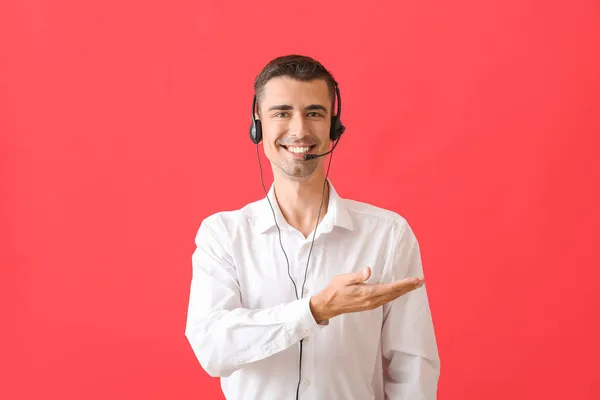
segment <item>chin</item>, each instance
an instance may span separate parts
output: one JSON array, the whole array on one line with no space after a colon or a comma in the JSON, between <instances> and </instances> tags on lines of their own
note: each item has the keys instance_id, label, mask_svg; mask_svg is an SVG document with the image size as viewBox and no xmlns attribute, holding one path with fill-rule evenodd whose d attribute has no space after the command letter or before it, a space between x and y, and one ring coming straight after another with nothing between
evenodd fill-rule
<instances>
[{"instance_id":1,"label":"chin","mask_svg":"<svg viewBox=\"0 0 600 400\"><path fill-rule=\"evenodd\" d=\"M317 165L313 163L311 165L294 163L285 163L276 166L287 178L297 181L305 181L309 179L313 175L317 168Z\"/></svg>"}]
</instances>

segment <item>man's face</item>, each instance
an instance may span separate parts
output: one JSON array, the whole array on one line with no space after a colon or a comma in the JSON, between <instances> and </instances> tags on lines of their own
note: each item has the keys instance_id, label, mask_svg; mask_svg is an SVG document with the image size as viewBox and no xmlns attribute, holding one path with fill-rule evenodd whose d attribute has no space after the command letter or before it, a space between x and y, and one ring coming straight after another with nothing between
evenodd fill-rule
<instances>
[{"instance_id":1,"label":"man's face","mask_svg":"<svg viewBox=\"0 0 600 400\"><path fill-rule=\"evenodd\" d=\"M276 174L275 168L283 172L285 176L292 178L309 178L317 168L322 165L322 158L304 161L303 154L320 154L329 150L330 142L329 134L331 121L331 101L330 94L326 81L321 79L310 81L300 81L287 77L277 77L269 80L265 86L259 103L263 134L263 142L265 154L270 161Z\"/></svg>"}]
</instances>

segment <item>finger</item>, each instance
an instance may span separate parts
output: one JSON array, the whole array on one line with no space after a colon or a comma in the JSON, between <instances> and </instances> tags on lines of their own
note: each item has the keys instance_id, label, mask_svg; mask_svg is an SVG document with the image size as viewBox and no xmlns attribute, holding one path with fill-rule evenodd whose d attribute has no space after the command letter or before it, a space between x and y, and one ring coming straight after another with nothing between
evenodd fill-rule
<instances>
[{"instance_id":1,"label":"finger","mask_svg":"<svg viewBox=\"0 0 600 400\"><path fill-rule=\"evenodd\" d=\"M421 277L421 279L417 278L411 278L402 284L391 285L395 288L389 295L391 299L390 301L395 299L417 289L423 286L425 282Z\"/></svg>"},{"instance_id":2,"label":"finger","mask_svg":"<svg viewBox=\"0 0 600 400\"><path fill-rule=\"evenodd\" d=\"M414 277L409 277L404 279L391 282L389 284L392 289L396 288L401 289L407 287L411 287L418 288L424 285L425 281L424 278Z\"/></svg>"},{"instance_id":3,"label":"finger","mask_svg":"<svg viewBox=\"0 0 600 400\"><path fill-rule=\"evenodd\" d=\"M365 281L370 278L371 273L371 269L368 267L366 267L354 273L350 273L345 275L345 280L346 284L357 284L361 283Z\"/></svg>"},{"instance_id":4,"label":"finger","mask_svg":"<svg viewBox=\"0 0 600 400\"><path fill-rule=\"evenodd\" d=\"M424 279L420 278L407 278L395 281L388 283L378 284L372 285L372 296L375 297L386 296L397 297L403 294L416 289L424 285Z\"/></svg>"}]
</instances>

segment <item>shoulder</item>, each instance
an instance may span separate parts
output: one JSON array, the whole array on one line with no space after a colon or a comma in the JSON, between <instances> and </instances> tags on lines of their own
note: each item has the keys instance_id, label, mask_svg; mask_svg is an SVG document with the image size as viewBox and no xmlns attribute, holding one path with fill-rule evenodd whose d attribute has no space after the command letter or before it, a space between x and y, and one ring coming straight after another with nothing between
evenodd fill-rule
<instances>
[{"instance_id":1,"label":"shoulder","mask_svg":"<svg viewBox=\"0 0 600 400\"><path fill-rule=\"evenodd\" d=\"M405 220L405 218L397 212L368 203L360 201L349 199L343 199L345 205L348 210L356 215L363 216L369 218L401 222Z\"/></svg>"},{"instance_id":2,"label":"shoulder","mask_svg":"<svg viewBox=\"0 0 600 400\"><path fill-rule=\"evenodd\" d=\"M350 199L343 199L344 205L353 218L360 222L368 222L386 226L392 229L399 229L401 230L408 226L408 222L406 218L398 212L368 203Z\"/></svg>"},{"instance_id":3,"label":"shoulder","mask_svg":"<svg viewBox=\"0 0 600 400\"><path fill-rule=\"evenodd\" d=\"M242 227L252 223L256 219L259 214L259 210L265 199L261 199L247 204L241 208L232 210L224 210L216 212L205 217L200 223L198 230L198 235L205 235L208 233L218 237L230 236L234 232L238 230Z\"/></svg>"},{"instance_id":4,"label":"shoulder","mask_svg":"<svg viewBox=\"0 0 600 400\"><path fill-rule=\"evenodd\" d=\"M413 230L407 219L399 212L370 204L365 202L348 199L343 199L344 204L357 227L364 232L369 232L374 235L384 234L393 246L405 243L410 243L417 244L418 242Z\"/></svg>"}]
</instances>

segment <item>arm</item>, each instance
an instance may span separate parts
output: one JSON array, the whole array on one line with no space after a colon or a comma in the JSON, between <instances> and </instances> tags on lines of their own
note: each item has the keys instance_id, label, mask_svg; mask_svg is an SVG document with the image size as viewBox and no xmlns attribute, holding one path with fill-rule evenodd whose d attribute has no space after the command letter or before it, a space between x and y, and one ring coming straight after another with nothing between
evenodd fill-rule
<instances>
[{"instance_id":1,"label":"arm","mask_svg":"<svg viewBox=\"0 0 600 400\"><path fill-rule=\"evenodd\" d=\"M436 400L438 382L440 371L440 363L432 319L427 295L426 287L422 287L405 295L390 303L383 305L384 319L382 331L382 355L387 368L387 372L384 377L384 388L387 400ZM395 276L423 276L423 272L419 247L416 237L405 220L399 234L398 243L394 254L391 274Z\"/></svg>"},{"instance_id":2,"label":"arm","mask_svg":"<svg viewBox=\"0 0 600 400\"><path fill-rule=\"evenodd\" d=\"M261 360L288 348L321 327L315 321L310 309L309 298L302 299L259 311L242 308L240 289L237 280L236 267L228 250L228 244L216 232L224 232L224 229L212 228L213 219L209 218L201 224L195 241L197 246L192 257L193 269L185 334L195 354L201 365L209 375L225 377L247 364Z\"/></svg>"}]
</instances>

